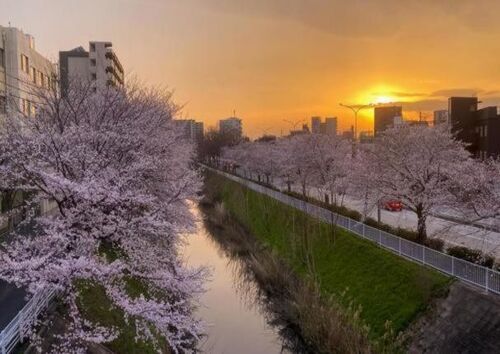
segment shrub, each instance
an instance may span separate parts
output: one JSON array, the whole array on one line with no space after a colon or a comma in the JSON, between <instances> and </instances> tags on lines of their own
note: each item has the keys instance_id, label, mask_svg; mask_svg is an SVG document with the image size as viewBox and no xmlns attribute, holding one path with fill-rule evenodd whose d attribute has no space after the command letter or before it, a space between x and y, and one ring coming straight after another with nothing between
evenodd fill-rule
<instances>
[{"instance_id":1,"label":"shrub","mask_svg":"<svg viewBox=\"0 0 500 354\"><path fill-rule=\"evenodd\" d=\"M398 227L399 228L395 228L389 225L382 222L378 222L378 221L372 218L368 218L365 220L365 224L376 228L386 232L403 238L412 241L416 242L417 238L417 232L410 230Z\"/></svg>"},{"instance_id":2,"label":"shrub","mask_svg":"<svg viewBox=\"0 0 500 354\"><path fill-rule=\"evenodd\" d=\"M424 245L432 249L442 252L444 248L444 241L440 239L432 238L428 238L424 243Z\"/></svg>"},{"instance_id":3,"label":"shrub","mask_svg":"<svg viewBox=\"0 0 500 354\"><path fill-rule=\"evenodd\" d=\"M480 250L467 248L462 246L455 246L447 249L448 254L457 258L461 259L480 265L490 268L492 268L494 264L494 258L488 255L483 254Z\"/></svg>"}]
</instances>

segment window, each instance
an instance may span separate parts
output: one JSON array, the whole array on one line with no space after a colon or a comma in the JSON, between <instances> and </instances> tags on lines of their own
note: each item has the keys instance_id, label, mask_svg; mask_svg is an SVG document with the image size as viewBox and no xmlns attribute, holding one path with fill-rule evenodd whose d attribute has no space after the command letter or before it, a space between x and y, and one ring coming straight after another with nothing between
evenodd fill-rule
<instances>
[{"instance_id":1,"label":"window","mask_svg":"<svg viewBox=\"0 0 500 354\"><path fill-rule=\"evenodd\" d=\"M40 72L40 86L44 87L45 88L47 84L46 81L46 75L44 75L44 74Z\"/></svg>"},{"instance_id":2,"label":"window","mask_svg":"<svg viewBox=\"0 0 500 354\"><path fill-rule=\"evenodd\" d=\"M36 114L36 108L34 102L28 101L29 107L29 115L30 117L34 117Z\"/></svg>"},{"instance_id":3,"label":"window","mask_svg":"<svg viewBox=\"0 0 500 354\"><path fill-rule=\"evenodd\" d=\"M91 80L96 80L96 73L92 73L91 78L93 79Z\"/></svg>"},{"instance_id":4,"label":"window","mask_svg":"<svg viewBox=\"0 0 500 354\"><path fill-rule=\"evenodd\" d=\"M34 102L32 102L26 99L21 99L21 110L24 115L30 117L34 117L36 113L36 108Z\"/></svg>"},{"instance_id":5,"label":"window","mask_svg":"<svg viewBox=\"0 0 500 354\"><path fill-rule=\"evenodd\" d=\"M90 50L91 52L95 52L96 48L95 49L95 45L96 44L92 43L90 45Z\"/></svg>"},{"instance_id":6,"label":"window","mask_svg":"<svg viewBox=\"0 0 500 354\"><path fill-rule=\"evenodd\" d=\"M27 100L23 98L21 100L21 111L23 114L27 114L28 107L27 106Z\"/></svg>"},{"instance_id":7,"label":"window","mask_svg":"<svg viewBox=\"0 0 500 354\"><path fill-rule=\"evenodd\" d=\"M33 67L31 67L30 74L31 79L36 85L37 83L37 70Z\"/></svg>"},{"instance_id":8,"label":"window","mask_svg":"<svg viewBox=\"0 0 500 354\"><path fill-rule=\"evenodd\" d=\"M4 51L4 49L0 48L0 67L5 67Z\"/></svg>"},{"instance_id":9,"label":"window","mask_svg":"<svg viewBox=\"0 0 500 354\"><path fill-rule=\"evenodd\" d=\"M484 137L487 137L488 131L487 127L488 129L488 127L486 124L484 127Z\"/></svg>"},{"instance_id":10,"label":"window","mask_svg":"<svg viewBox=\"0 0 500 354\"><path fill-rule=\"evenodd\" d=\"M94 66L95 68L96 64L96 59L92 59L90 60L91 66Z\"/></svg>"},{"instance_id":11,"label":"window","mask_svg":"<svg viewBox=\"0 0 500 354\"><path fill-rule=\"evenodd\" d=\"M4 96L0 96L0 114L2 114L6 113L7 109L7 104L6 97Z\"/></svg>"},{"instance_id":12,"label":"window","mask_svg":"<svg viewBox=\"0 0 500 354\"><path fill-rule=\"evenodd\" d=\"M27 74L30 74L29 62L29 58L26 55L22 54L21 55L21 70Z\"/></svg>"}]
</instances>

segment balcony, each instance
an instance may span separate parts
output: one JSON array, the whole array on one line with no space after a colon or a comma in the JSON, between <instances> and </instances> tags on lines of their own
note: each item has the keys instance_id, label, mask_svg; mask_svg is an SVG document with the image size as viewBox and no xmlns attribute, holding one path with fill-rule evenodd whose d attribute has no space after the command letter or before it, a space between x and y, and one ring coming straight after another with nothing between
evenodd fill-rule
<instances>
[{"instance_id":1,"label":"balcony","mask_svg":"<svg viewBox=\"0 0 500 354\"><path fill-rule=\"evenodd\" d=\"M123 74L124 72L123 68L121 64L113 50L111 48L107 48L106 51L105 57L109 60L111 60L115 67L116 66L118 70L119 71Z\"/></svg>"}]
</instances>

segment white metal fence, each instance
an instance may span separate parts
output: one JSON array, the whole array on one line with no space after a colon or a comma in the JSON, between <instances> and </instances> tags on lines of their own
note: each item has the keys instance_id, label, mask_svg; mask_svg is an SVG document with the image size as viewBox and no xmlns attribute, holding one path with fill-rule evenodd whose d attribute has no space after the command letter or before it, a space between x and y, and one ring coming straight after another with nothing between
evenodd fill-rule
<instances>
[{"instance_id":1,"label":"white metal fence","mask_svg":"<svg viewBox=\"0 0 500 354\"><path fill-rule=\"evenodd\" d=\"M48 307L48 305L56 293L53 289L36 293L26 304L16 316L0 333L0 354L8 354L15 348L17 344L23 341L27 336L28 332L38 317L41 311Z\"/></svg>"},{"instance_id":2,"label":"white metal fence","mask_svg":"<svg viewBox=\"0 0 500 354\"><path fill-rule=\"evenodd\" d=\"M285 204L291 206L328 223L333 223L355 234L371 241L389 250L398 255L432 267L442 272L464 281L483 288L487 291L500 294L500 273L494 270L457 258L383 231L347 217L335 213L326 209L261 185L240 177L218 170L210 169L259 193L264 194Z\"/></svg>"}]
</instances>

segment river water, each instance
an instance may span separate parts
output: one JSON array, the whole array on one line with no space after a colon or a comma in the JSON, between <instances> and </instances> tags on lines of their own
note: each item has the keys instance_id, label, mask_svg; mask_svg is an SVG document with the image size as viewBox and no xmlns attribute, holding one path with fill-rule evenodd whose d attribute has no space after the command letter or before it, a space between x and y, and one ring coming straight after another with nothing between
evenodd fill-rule
<instances>
[{"instance_id":1,"label":"river water","mask_svg":"<svg viewBox=\"0 0 500 354\"><path fill-rule=\"evenodd\" d=\"M285 347L285 342L281 335L279 326L268 324L273 321L273 316L266 310L258 293L257 284L252 280L241 275L241 260L230 258L219 246L216 240L212 238L210 232L204 226L203 222L199 222L197 232L189 236L183 254L188 266L207 266L211 271L211 276L207 285L207 291L203 294L198 314L206 324L207 335L199 346L200 350L205 353L228 354L254 354L293 353Z\"/></svg>"}]
</instances>

